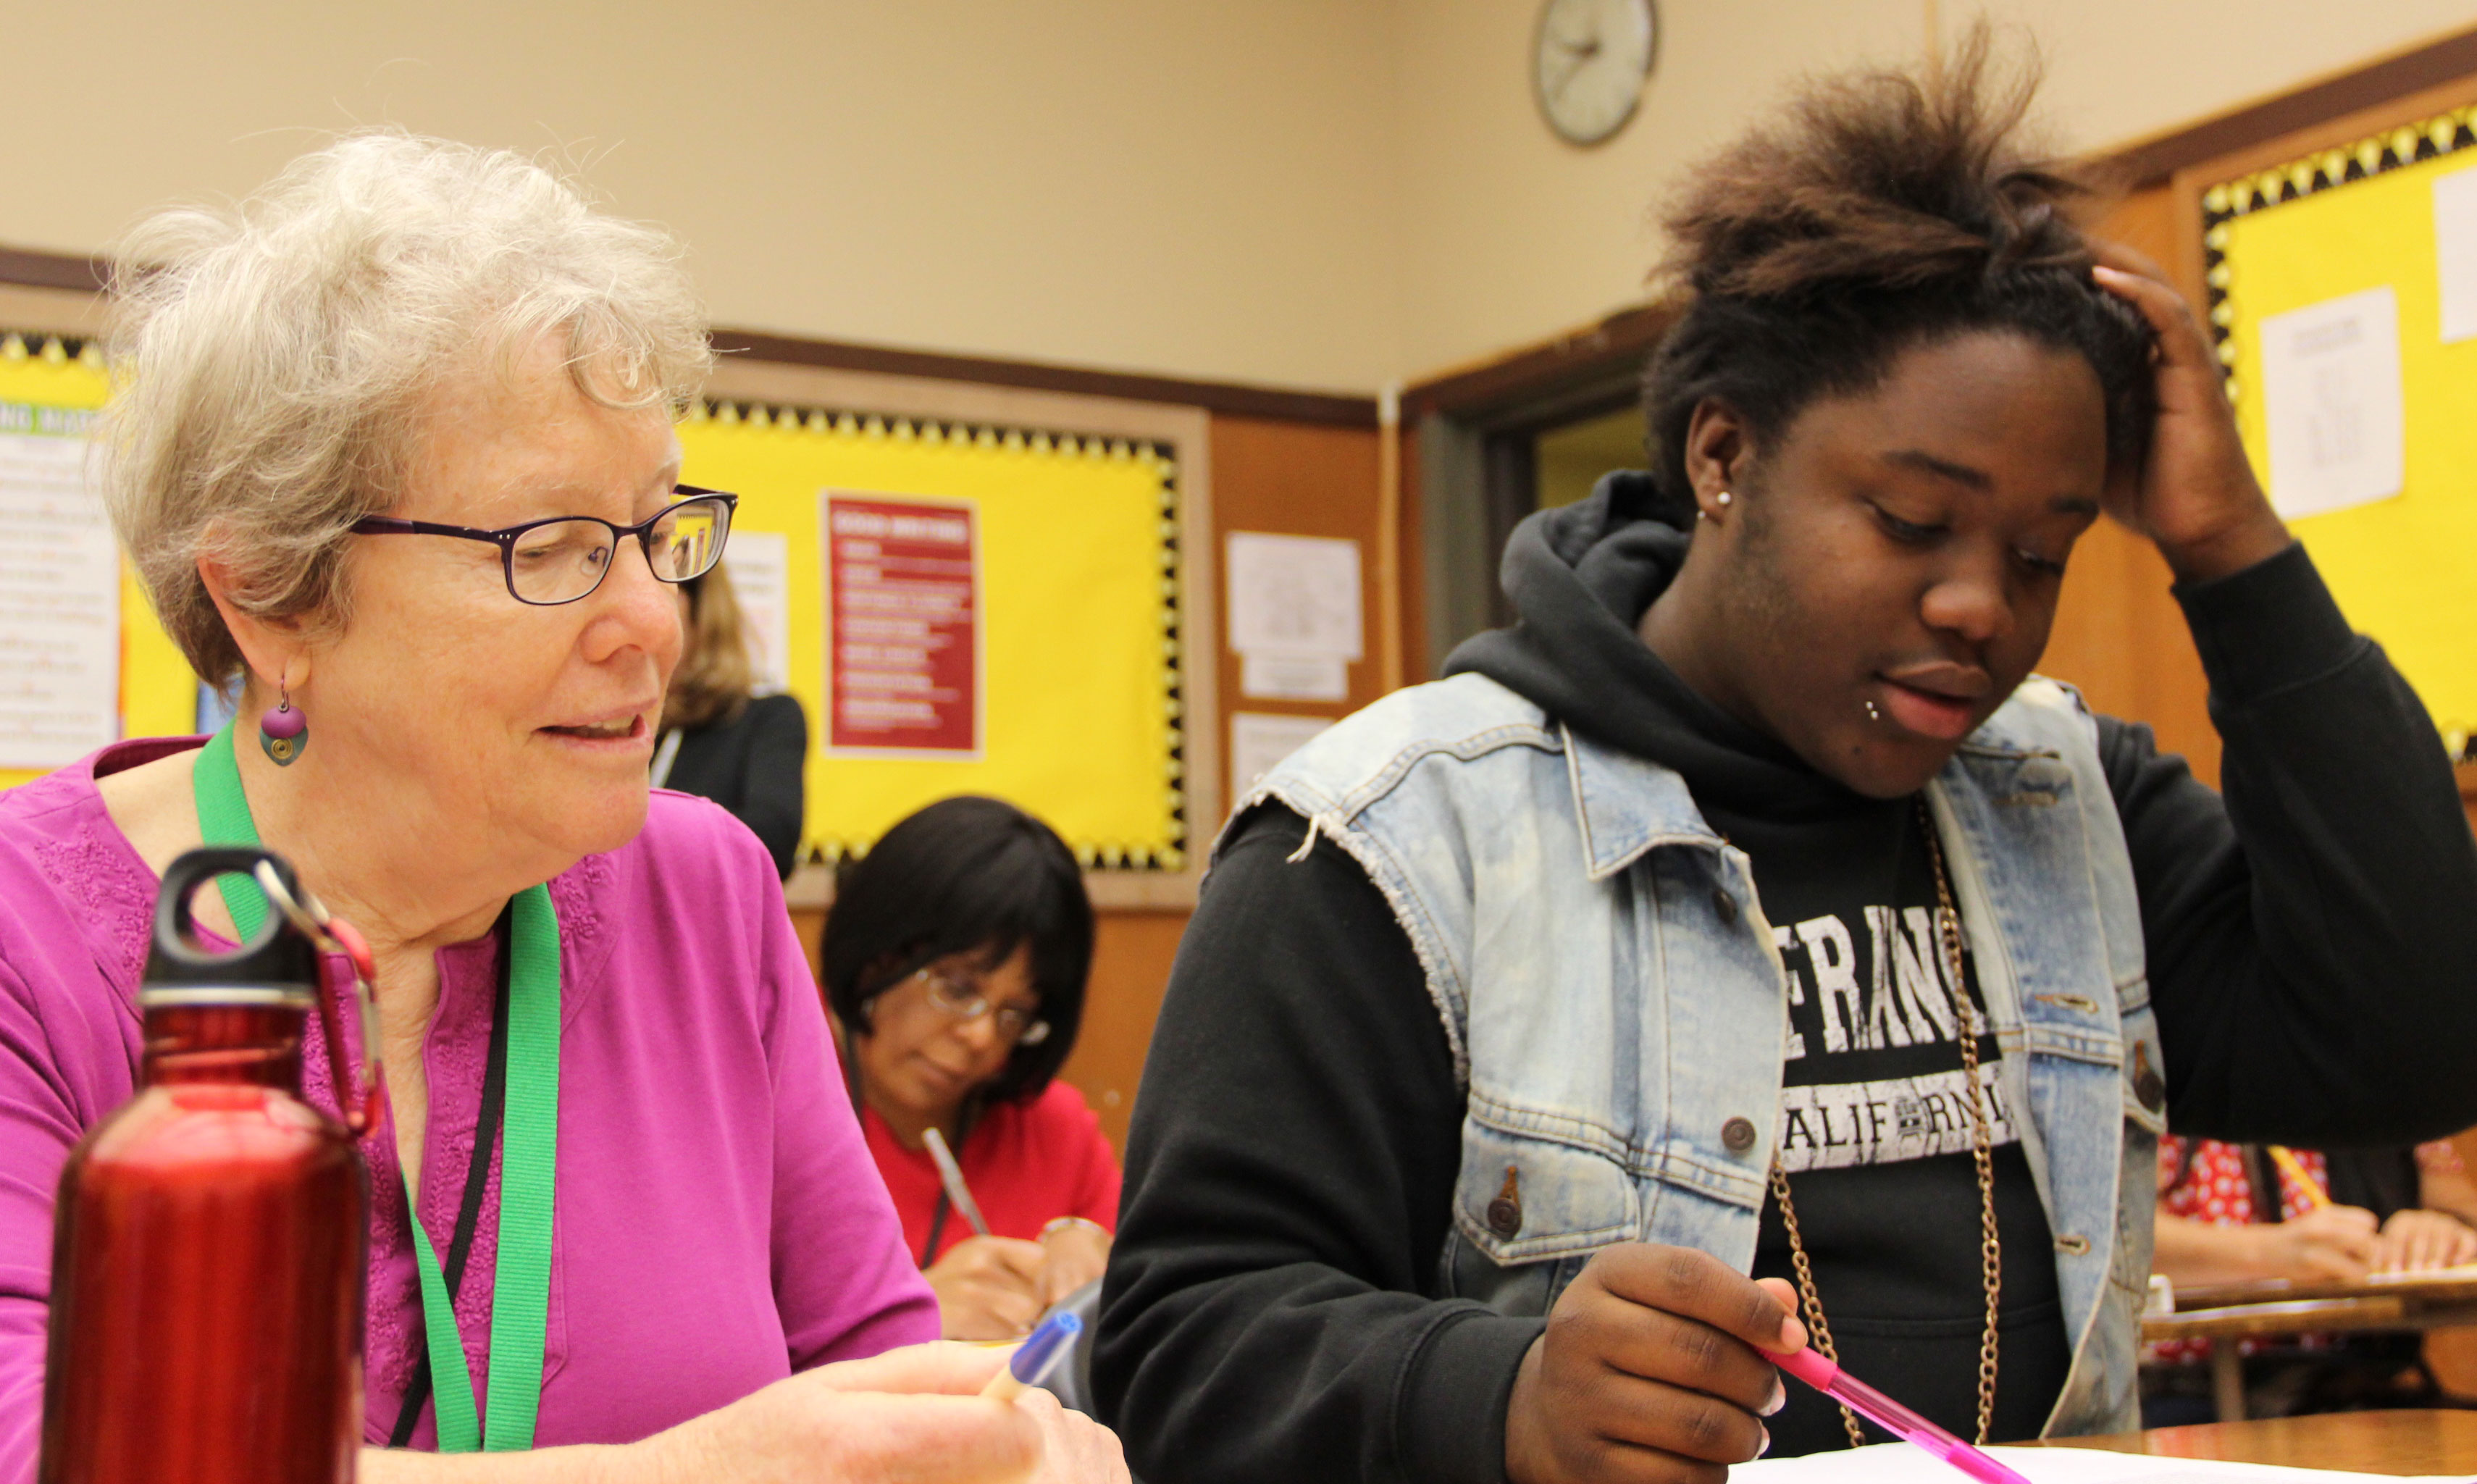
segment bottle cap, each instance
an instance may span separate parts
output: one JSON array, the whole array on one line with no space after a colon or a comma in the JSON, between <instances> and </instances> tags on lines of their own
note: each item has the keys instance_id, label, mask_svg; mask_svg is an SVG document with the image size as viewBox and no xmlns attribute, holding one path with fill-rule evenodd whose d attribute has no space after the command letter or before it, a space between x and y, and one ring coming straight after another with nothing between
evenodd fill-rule
<instances>
[{"instance_id":1,"label":"bottle cap","mask_svg":"<svg viewBox=\"0 0 2477 1484\"><path fill-rule=\"evenodd\" d=\"M290 866L278 855L255 845L212 845L186 851L164 871L153 918L150 950L140 989L140 1005L315 1005L319 974L318 955L311 942L279 912L269 911L256 932L229 952L213 951L202 941L191 910L194 893L222 874L251 876L263 863L288 891L297 895L300 889Z\"/></svg>"}]
</instances>

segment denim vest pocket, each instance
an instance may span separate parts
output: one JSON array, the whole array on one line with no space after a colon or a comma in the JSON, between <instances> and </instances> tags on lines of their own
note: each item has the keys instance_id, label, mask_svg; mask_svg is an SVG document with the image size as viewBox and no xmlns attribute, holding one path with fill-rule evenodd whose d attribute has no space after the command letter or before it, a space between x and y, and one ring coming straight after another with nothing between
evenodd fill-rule
<instances>
[{"instance_id":1,"label":"denim vest pocket","mask_svg":"<svg viewBox=\"0 0 2477 1484\"><path fill-rule=\"evenodd\" d=\"M1519 1318L1545 1317L1569 1284L1589 1260L1589 1252L1505 1266L1492 1261L1459 1231L1449 1231L1439 1266L1439 1297L1472 1299L1504 1316Z\"/></svg>"},{"instance_id":2,"label":"denim vest pocket","mask_svg":"<svg viewBox=\"0 0 2477 1484\"><path fill-rule=\"evenodd\" d=\"M1464 1119L1454 1214L1456 1232L1481 1255L1500 1267L1589 1253L1614 1243L1635 1239L1639 1230L1639 1202L1634 1184L1619 1160L1572 1142L1493 1126L1475 1112Z\"/></svg>"}]
</instances>

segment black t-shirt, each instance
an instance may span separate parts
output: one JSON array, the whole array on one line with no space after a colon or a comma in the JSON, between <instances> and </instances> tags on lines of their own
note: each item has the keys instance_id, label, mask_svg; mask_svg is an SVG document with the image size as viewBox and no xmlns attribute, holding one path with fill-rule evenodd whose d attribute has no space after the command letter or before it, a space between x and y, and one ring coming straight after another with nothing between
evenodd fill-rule
<instances>
[{"instance_id":1,"label":"black t-shirt","mask_svg":"<svg viewBox=\"0 0 2477 1484\"><path fill-rule=\"evenodd\" d=\"M1964 1438L1976 1436L1977 1378L1986 1317L1976 1137L1925 832L1914 804L1863 800L1828 826L1744 830L1760 898L1787 970L1789 1030L1776 1144L1829 1332L1851 1373L1896 1389L1900 1399ZM1963 955L1989 1137L2001 1259L1998 1385L1989 1437L2007 1442L2038 1435L2070 1365L2049 1231L1999 1069L2000 1054L1964 944ZM1807 1388L1791 1386L1784 1411L1768 1421L1774 1457L1848 1446L1839 1410ZM1789 1241L1776 1201L1765 1201L1753 1274L1795 1281Z\"/></svg>"},{"instance_id":2,"label":"black t-shirt","mask_svg":"<svg viewBox=\"0 0 2477 1484\"><path fill-rule=\"evenodd\" d=\"M1435 1296L1460 1159L1464 1098L1423 969L1385 898L1352 859L1285 808L1264 805L1238 822L1181 942L1134 1114L1122 1211L1093 1353L1094 1390L1138 1472L1162 1484L1284 1480L1498 1484L1514 1376L1543 1322ZM2099 749L2136 873L2171 1120L2197 1135L2305 1144L2412 1143L2477 1122L2477 1085L2458 1063L2477 1028L2464 965L2477 959L2477 857L2450 771L2421 705L2375 646L2350 632L2300 547L2247 571L2179 592L2210 678L2223 752L2224 802L2137 727L2100 718ZM1835 1110L1814 1163L1838 1161L1861 1133L1898 1153L1903 1100L1847 1091L1909 1081L1912 1123L1935 1126L1928 1092L1958 1044L1920 1046L1927 967L1902 1000L1902 952L1921 956L1909 914L1935 899L1911 803L1865 804L1704 705L1634 637L1633 621L1668 579L1686 536L1628 510L1625 489L1606 487L1589 501L1526 521L1508 549L1506 577L1523 622L1467 644L1456 664L1490 673L1575 729L1678 770L1712 825L1749 853L1764 915L1800 945L1847 935L1857 994L1816 972L1812 949L1788 957L1806 1005L1787 1007L1809 1053L1789 1062L1784 1109ZM1853 1371L1964 1432L1972 1429L1979 1324L1978 1195L1964 1143L1957 1152L1797 1170L1790 1178L1824 1304ZM2016 1142L1996 1158L2005 1311L1996 1437L2037 1432L2064 1379L2051 1238ZM1789 1408L1771 1421L1776 1452L1839 1442L1838 1417L1791 1385ZM1873 909L1899 908L1881 1037L1859 1045L1856 1005L1876 1024ZM1775 1213L1765 1212L1756 1270L1786 1272ZM1829 1045L1825 1004L1837 1004L1844 1047Z\"/></svg>"}]
</instances>

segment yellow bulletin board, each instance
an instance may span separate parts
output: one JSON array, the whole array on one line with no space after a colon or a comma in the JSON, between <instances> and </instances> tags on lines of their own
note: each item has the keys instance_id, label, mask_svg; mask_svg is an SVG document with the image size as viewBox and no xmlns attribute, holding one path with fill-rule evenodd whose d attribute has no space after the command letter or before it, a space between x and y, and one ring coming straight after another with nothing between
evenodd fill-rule
<instances>
[{"instance_id":1,"label":"yellow bulletin board","mask_svg":"<svg viewBox=\"0 0 2477 1484\"><path fill-rule=\"evenodd\" d=\"M1169 441L877 411L717 398L699 405L680 430L688 482L739 494L736 533L771 532L786 537L788 686L811 718L806 841L831 858L863 850L892 824L931 801L965 792L1005 797L1049 821L1089 868L1181 873L1191 852L1183 622L1192 605L1184 586L1185 504L1180 449ZM865 756L828 747L826 566L820 506L825 493L969 503L978 524L981 744L971 756Z\"/></svg>"},{"instance_id":2,"label":"yellow bulletin board","mask_svg":"<svg viewBox=\"0 0 2477 1484\"><path fill-rule=\"evenodd\" d=\"M108 398L109 380L92 343L54 336L0 334L0 407L12 412L11 425L73 437ZM142 590L124 561L121 585L120 705L122 737L188 733L195 723L196 682L186 661L155 619ZM0 789L40 777L38 771L0 768Z\"/></svg>"},{"instance_id":3,"label":"yellow bulletin board","mask_svg":"<svg viewBox=\"0 0 2477 1484\"><path fill-rule=\"evenodd\" d=\"M2477 630L2468 607L2477 594L2477 339L2444 342L2434 185L2438 177L2477 167L2477 140L2464 109L2207 186L2201 191L2202 260L2213 325L2245 446L2266 482L2270 475L2261 326L2266 317L2387 287L2395 298L2405 439L2399 495L2290 520L2354 625L2377 639L2418 691L2456 753L2477 728Z\"/></svg>"}]
</instances>

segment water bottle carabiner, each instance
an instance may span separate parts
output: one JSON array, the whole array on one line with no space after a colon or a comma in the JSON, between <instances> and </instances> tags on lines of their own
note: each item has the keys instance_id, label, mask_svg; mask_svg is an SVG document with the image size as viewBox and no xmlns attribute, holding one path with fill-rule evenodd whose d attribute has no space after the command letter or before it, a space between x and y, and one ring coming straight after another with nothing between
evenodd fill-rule
<instances>
[{"instance_id":1,"label":"water bottle carabiner","mask_svg":"<svg viewBox=\"0 0 2477 1484\"><path fill-rule=\"evenodd\" d=\"M361 1076L348 1079L346 1054L332 999L322 989L317 1001L322 1033L327 1043L331 1079L346 1129L356 1140L367 1136L384 1119L386 1093L378 1049L379 1025L375 1007L374 962L365 941L346 920L332 916L305 886L296 899L268 862L260 861L252 875L270 904L321 951L344 955L352 966L354 997L358 1008L363 1046Z\"/></svg>"}]
</instances>

